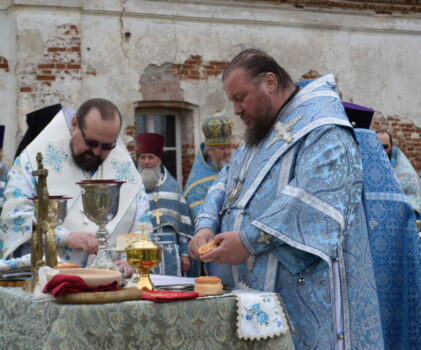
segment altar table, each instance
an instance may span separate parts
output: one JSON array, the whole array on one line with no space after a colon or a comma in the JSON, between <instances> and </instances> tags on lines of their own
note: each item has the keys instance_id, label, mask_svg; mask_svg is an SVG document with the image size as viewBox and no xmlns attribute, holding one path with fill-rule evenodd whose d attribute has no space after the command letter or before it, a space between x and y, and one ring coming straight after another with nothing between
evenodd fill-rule
<instances>
[{"instance_id":1,"label":"altar table","mask_svg":"<svg viewBox=\"0 0 421 350\"><path fill-rule=\"evenodd\" d=\"M106 304L82 305L62 305L52 301L35 301L33 295L18 288L8 288L0 287L0 348L6 350L61 350L136 350L140 349L157 350L175 349L180 350L222 350L247 349L264 350L268 349L285 350L295 350L290 333L265 340L247 340L239 339L236 332L236 302L234 296L227 296L215 298L205 298L167 303L156 303L141 300Z\"/></svg>"}]
</instances>

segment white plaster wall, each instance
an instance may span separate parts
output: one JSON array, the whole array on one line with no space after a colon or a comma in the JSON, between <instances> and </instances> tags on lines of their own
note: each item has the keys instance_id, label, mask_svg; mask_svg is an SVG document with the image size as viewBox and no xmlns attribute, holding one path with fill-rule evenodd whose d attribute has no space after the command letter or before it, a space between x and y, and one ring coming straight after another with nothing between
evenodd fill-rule
<instances>
[{"instance_id":1,"label":"white plaster wall","mask_svg":"<svg viewBox=\"0 0 421 350\"><path fill-rule=\"evenodd\" d=\"M13 11L0 12L1 24L16 21L18 29L18 65L36 61L48 29L55 25L68 22L78 25L81 33L82 81L55 88L64 89L73 109L86 99L97 95L114 101L121 110L127 125L133 122L133 103L143 99L139 90L139 78L150 64L161 65L166 62L181 64L192 55L200 55L204 63L211 60L228 61L244 47L258 47L273 55L290 73L294 80L310 70L316 70L321 73L334 72L344 99L373 108L386 116L398 115L411 121L421 128L421 101L418 85L421 80L421 15L377 15L369 11L320 11L296 9L285 5L253 4L249 2L205 1L178 1L118 0L72 1L65 4L57 0L41 1L21 1L25 6L12 6ZM221 110L235 121L235 133L241 132L241 123L233 115L231 105L224 97L220 77L202 81L181 81L185 101L199 106L198 114L201 120ZM21 121L32 106L30 101L20 100L14 103L19 106L19 116ZM12 85L2 89L0 84L0 96L7 94L12 102ZM196 145L200 141L199 120L195 124ZM96 75L85 74L90 70L95 70ZM124 36L127 31L131 34L127 41ZM10 23L4 30L11 31ZM0 51L5 50L1 42Z\"/></svg>"},{"instance_id":2,"label":"white plaster wall","mask_svg":"<svg viewBox=\"0 0 421 350\"><path fill-rule=\"evenodd\" d=\"M79 27L80 21L80 11L68 8L54 7L41 7L37 8L26 7L16 9L17 41L17 46L16 50L17 58L17 62L16 71L18 75L25 71L45 62L44 55L47 49L47 42L50 38L55 27L64 24L73 24ZM34 101L28 94L20 94L18 105L20 130L26 129L26 114L40 108L57 103L62 103L65 107L74 108L78 106L72 102L77 99L81 93L81 81L69 79L65 80L58 79L53 82L51 87L43 87L44 93L43 99ZM36 80L34 84L40 84Z\"/></svg>"},{"instance_id":3,"label":"white plaster wall","mask_svg":"<svg viewBox=\"0 0 421 350\"><path fill-rule=\"evenodd\" d=\"M15 149L15 142L17 130L16 115L17 111L16 86L16 81L14 71L14 67L16 63L15 48L16 39L15 18L13 14L7 14L0 6L0 55L7 59L9 68L9 73L4 70L0 70L0 124L5 126L5 131L3 149L3 160L9 167L11 164Z\"/></svg>"},{"instance_id":4,"label":"white plaster wall","mask_svg":"<svg viewBox=\"0 0 421 350\"><path fill-rule=\"evenodd\" d=\"M421 77L421 71L418 67L421 56L421 21L419 17L397 17L367 13L344 11L332 11L325 13L267 6L254 7L246 4L236 6L219 1L191 3L149 1L126 1L125 12L117 16L103 16L90 13L85 14L83 21L84 44L98 48L89 53L83 52L85 62L99 69L97 77L88 78L84 82L85 91L98 90L97 81L101 80L100 89L105 93L106 86L113 86L113 95L123 104L127 117L132 114L131 105L122 101L141 99L137 78L150 63L160 65L166 62L182 63L191 55L201 55L204 61L217 60L230 60L240 49L251 46L262 48L274 56L289 72L295 80L308 70L316 70L322 73L333 72L337 77L344 99L369 106L386 115L398 115L409 119L421 126L420 99L417 87ZM203 118L216 109L204 103L210 93L222 88L213 82L182 82L186 101L200 105ZM127 42L122 36L125 31L132 33Z\"/></svg>"}]
</instances>

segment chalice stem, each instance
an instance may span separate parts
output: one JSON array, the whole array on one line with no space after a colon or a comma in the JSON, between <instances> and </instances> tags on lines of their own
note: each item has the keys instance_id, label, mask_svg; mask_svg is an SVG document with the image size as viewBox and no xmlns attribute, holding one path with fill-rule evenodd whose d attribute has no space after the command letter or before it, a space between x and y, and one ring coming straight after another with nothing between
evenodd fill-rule
<instances>
[{"instance_id":1,"label":"chalice stem","mask_svg":"<svg viewBox=\"0 0 421 350\"><path fill-rule=\"evenodd\" d=\"M105 227L106 223L101 223L99 226L98 230L96 233L96 237L98 241L98 244L99 250L103 250L107 248L107 240L108 232L106 228Z\"/></svg>"},{"instance_id":2,"label":"chalice stem","mask_svg":"<svg viewBox=\"0 0 421 350\"><path fill-rule=\"evenodd\" d=\"M107 252L106 247L107 249L107 242L108 232L105 227L105 223L100 223L98 230L96 233L96 237L98 242L98 251L93 261L90 265L89 268L106 269L119 271L117 267L114 263L110 256Z\"/></svg>"}]
</instances>

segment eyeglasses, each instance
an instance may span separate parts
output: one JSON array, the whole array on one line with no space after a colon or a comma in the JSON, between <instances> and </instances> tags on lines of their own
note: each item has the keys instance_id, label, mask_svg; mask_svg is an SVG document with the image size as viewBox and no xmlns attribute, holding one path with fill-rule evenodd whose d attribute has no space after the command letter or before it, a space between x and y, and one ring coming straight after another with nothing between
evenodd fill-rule
<instances>
[{"instance_id":1,"label":"eyeglasses","mask_svg":"<svg viewBox=\"0 0 421 350\"><path fill-rule=\"evenodd\" d=\"M80 130L86 146L90 148L95 148L100 147L102 150L109 151L115 148L116 146L116 142L112 143L99 143L98 141L86 138L86 137L82 129L80 129Z\"/></svg>"},{"instance_id":2,"label":"eyeglasses","mask_svg":"<svg viewBox=\"0 0 421 350\"><path fill-rule=\"evenodd\" d=\"M385 150L389 148L389 145L385 144L382 145L384 149Z\"/></svg>"}]
</instances>

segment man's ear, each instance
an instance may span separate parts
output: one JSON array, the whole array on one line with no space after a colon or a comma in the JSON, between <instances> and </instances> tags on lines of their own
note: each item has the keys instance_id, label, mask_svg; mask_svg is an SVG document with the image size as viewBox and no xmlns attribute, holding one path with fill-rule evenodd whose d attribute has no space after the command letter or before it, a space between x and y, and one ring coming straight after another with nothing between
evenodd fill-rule
<instances>
[{"instance_id":1,"label":"man's ear","mask_svg":"<svg viewBox=\"0 0 421 350\"><path fill-rule=\"evenodd\" d=\"M270 72L267 72L265 75L263 82L266 89L269 93L273 93L277 92L278 88L278 81L274 73Z\"/></svg>"},{"instance_id":2,"label":"man's ear","mask_svg":"<svg viewBox=\"0 0 421 350\"><path fill-rule=\"evenodd\" d=\"M76 116L73 116L71 120L71 133L73 134L78 126Z\"/></svg>"}]
</instances>

